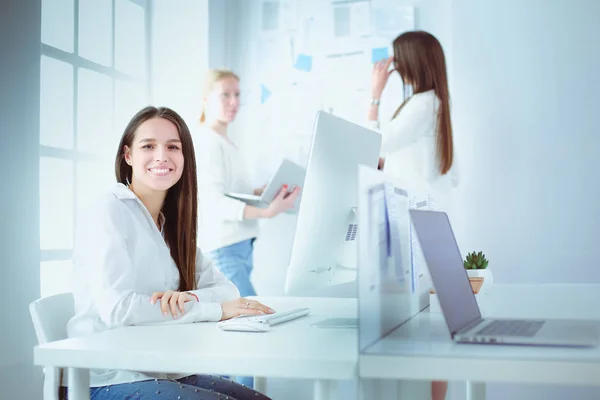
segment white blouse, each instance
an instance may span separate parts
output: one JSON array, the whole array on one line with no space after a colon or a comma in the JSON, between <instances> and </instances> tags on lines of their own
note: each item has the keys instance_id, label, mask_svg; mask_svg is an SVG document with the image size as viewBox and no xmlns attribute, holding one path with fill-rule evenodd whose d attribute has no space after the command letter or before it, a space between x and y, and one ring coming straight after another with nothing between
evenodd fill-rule
<instances>
[{"instance_id":1,"label":"white blouse","mask_svg":"<svg viewBox=\"0 0 600 400\"><path fill-rule=\"evenodd\" d=\"M437 155L437 118L440 102L434 91L429 91L415 94L409 99L397 117L385 124L381 124L382 142L381 154L385 159L384 172L391 175L402 179L411 185L410 189L421 194L427 193L435 198L438 205L449 191L458 185L459 180L456 151L451 169L446 174L441 175L439 169L439 159ZM373 121L375 128L379 128L379 122Z\"/></svg>"},{"instance_id":2,"label":"white blouse","mask_svg":"<svg viewBox=\"0 0 600 400\"><path fill-rule=\"evenodd\" d=\"M198 290L189 291L198 296L199 302L185 302L185 314L176 319L162 314L159 301L152 306L149 299L154 291L179 290L179 272L161 233L141 200L126 186L118 183L113 190L100 198L93 207L80 218L73 254L75 315L67 324L68 337L75 337L132 325L177 324L205 321L218 321L223 316L220 303L240 297L238 289L212 266L210 259L204 257L198 248L196 260L196 276ZM90 383L92 387L157 378L174 378L171 374L150 374L128 371L92 370Z\"/></svg>"},{"instance_id":3,"label":"white blouse","mask_svg":"<svg viewBox=\"0 0 600 400\"><path fill-rule=\"evenodd\" d=\"M193 137L196 158L198 179L199 226L198 233L198 241L202 249L207 252L249 239L256 238L259 232L258 221L243 218L245 202L225 196L228 192L252 194L253 190L248 171L238 148L226 138L205 126L201 126Z\"/></svg>"}]
</instances>

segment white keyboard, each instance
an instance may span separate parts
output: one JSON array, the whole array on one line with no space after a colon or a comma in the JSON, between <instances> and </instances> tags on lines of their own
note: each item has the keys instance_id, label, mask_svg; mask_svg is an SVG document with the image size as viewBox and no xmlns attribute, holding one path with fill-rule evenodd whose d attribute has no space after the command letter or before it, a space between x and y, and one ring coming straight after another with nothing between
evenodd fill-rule
<instances>
[{"instance_id":1,"label":"white keyboard","mask_svg":"<svg viewBox=\"0 0 600 400\"><path fill-rule=\"evenodd\" d=\"M243 317L249 320L263 322L271 326L273 326L292 320L305 316L310 314L310 308L300 308L281 312L277 312L273 314L269 314L257 316L253 316Z\"/></svg>"},{"instance_id":2,"label":"white keyboard","mask_svg":"<svg viewBox=\"0 0 600 400\"><path fill-rule=\"evenodd\" d=\"M233 331L258 332L264 332L270 330L271 327L289 321L306 316L311 313L309 308L299 308L292 310L270 314L257 316L255 315L243 315L217 323L218 329Z\"/></svg>"}]
</instances>

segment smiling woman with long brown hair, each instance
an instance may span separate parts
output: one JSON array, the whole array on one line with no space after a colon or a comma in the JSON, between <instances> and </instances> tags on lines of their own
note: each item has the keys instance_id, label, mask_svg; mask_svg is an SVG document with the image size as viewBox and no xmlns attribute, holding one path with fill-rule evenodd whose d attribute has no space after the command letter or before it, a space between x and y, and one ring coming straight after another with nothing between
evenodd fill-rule
<instances>
[{"instance_id":1,"label":"smiling woman with long brown hair","mask_svg":"<svg viewBox=\"0 0 600 400\"><path fill-rule=\"evenodd\" d=\"M112 189L98 199L79 221L73 255L75 314L67 325L68 337L75 337L133 325L176 324L223 320L244 314L273 313L271 309L256 301L240 298L238 289L220 273L196 246L197 212L197 184L195 152L189 129L181 117L169 108L146 107L137 113L126 127L119 144L115 160L116 182ZM230 398L239 400L268 398L264 395L226 379L204 375L175 374L114 370L90 370L90 397L99 400L130 398L154 398L160 392L159 397L190 400Z\"/></svg>"},{"instance_id":2,"label":"smiling woman with long brown hair","mask_svg":"<svg viewBox=\"0 0 600 400\"><path fill-rule=\"evenodd\" d=\"M372 75L372 97L368 112L368 120L377 128L381 128L383 137L380 166L386 173L400 178L409 185L409 192L426 194L433 199L436 209L444 209L449 205L447 195L451 189L457 185L458 179L454 150L452 125L450 111L450 99L444 51L439 41L430 33L422 31L412 31L401 34L393 42L394 56L374 64ZM390 121L380 127L378 119L380 99L389 77L392 72L397 72L401 77L405 90L408 85L412 90L412 95L402 101ZM447 383L438 381L432 383L432 400L444 400L447 390Z\"/></svg>"}]
</instances>

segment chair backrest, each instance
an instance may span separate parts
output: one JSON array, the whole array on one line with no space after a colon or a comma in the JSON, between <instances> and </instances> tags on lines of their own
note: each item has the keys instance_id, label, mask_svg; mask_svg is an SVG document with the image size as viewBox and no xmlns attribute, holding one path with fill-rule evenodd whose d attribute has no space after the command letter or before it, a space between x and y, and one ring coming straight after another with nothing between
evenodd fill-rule
<instances>
[{"instance_id":1,"label":"chair backrest","mask_svg":"<svg viewBox=\"0 0 600 400\"><path fill-rule=\"evenodd\" d=\"M38 342L41 344L67 338L66 326L68 321L74 314L74 302L72 293L62 293L38 299L31 303L29 307Z\"/></svg>"},{"instance_id":2,"label":"chair backrest","mask_svg":"<svg viewBox=\"0 0 600 400\"><path fill-rule=\"evenodd\" d=\"M68 321L74 314L74 301L72 293L64 293L38 299L30 304L29 309L36 334L39 344L50 342L67 338L66 326ZM53 367L45 367L45 373L43 395L43 400L59 400L59 390L62 379L62 369Z\"/></svg>"}]
</instances>

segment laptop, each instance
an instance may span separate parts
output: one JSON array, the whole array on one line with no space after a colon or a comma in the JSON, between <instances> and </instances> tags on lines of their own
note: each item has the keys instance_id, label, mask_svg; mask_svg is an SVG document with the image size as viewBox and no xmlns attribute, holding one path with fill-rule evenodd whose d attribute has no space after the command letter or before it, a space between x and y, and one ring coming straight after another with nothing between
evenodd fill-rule
<instances>
[{"instance_id":1,"label":"laptop","mask_svg":"<svg viewBox=\"0 0 600 400\"><path fill-rule=\"evenodd\" d=\"M290 192L297 186L303 186L306 169L301 166L287 159L284 159L273 177L269 182L260 196L251 194L227 192L226 196L242 201L250 205L262 208L266 208L278 194L284 184L288 184L288 191ZM301 192L294 205L294 208L288 212L297 212L302 194Z\"/></svg>"},{"instance_id":2,"label":"laptop","mask_svg":"<svg viewBox=\"0 0 600 400\"><path fill-rule=\"evenodd\" d=\"M527 319L491 319L482 317L466 272L464 268L462 258L447 214L443 212L410 209L410 214L445 319L453 340L462 343L528 345L586 347L596 346L599 342L599 326L597 322L591 321Z\"/></svg>"}]
</instances>

